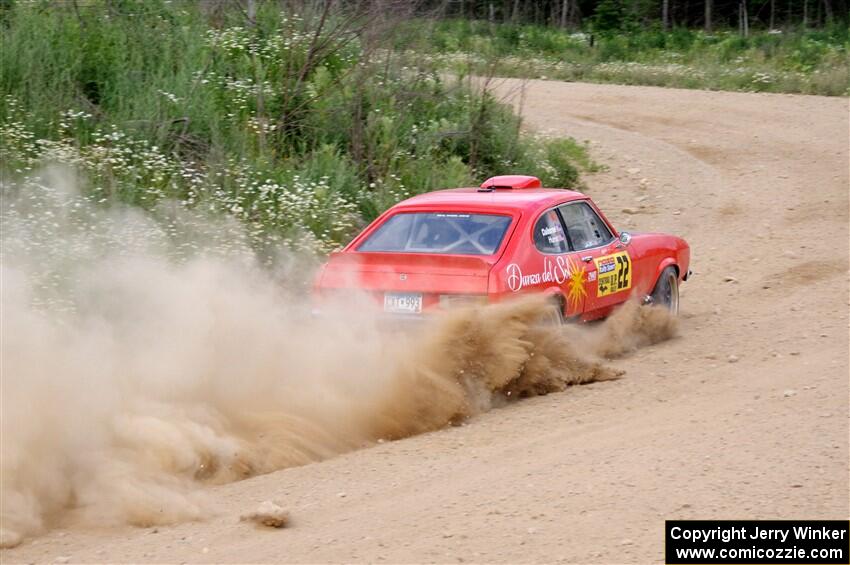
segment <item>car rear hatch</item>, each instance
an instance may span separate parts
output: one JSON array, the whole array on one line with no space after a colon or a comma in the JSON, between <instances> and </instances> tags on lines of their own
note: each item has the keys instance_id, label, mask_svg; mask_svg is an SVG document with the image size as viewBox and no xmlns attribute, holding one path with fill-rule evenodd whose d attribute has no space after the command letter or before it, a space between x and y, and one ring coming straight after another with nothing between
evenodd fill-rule
<instances>
[{"instance_id":1,"label":"car rear hatch","mask_svg":"<svg viewBox=\"0 0 850 565\"><path fill-rule=\"evenodd\" d=\"M442 297L451 296L485 296L487 292L488 275L496 258L452 255L434 255L419 253L394 253L349 252L332 254L317 283L317 290L321 296L338 296L356 289L372 295L377 303L383 303L386 311L397 313L417 313L439 305Z\"/></svg>"}]
</instances>

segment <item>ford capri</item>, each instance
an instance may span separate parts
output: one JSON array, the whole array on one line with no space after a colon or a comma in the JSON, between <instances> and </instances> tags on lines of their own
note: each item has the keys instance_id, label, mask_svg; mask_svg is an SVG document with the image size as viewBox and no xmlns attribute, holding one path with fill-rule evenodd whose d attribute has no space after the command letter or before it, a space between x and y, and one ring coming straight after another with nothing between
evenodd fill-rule
<instances>
[{"instance_id":1,"label":"ford capri","mask_svg":"<svg viewBox=\"0 0 850 565\"><path fill-rule=\"evenodd\" d=\"M489 178L480 187L443 190L419 195L396 204L375 220L339 252L332 253L315 278L314 293L318 312L330 303L330 299L355 290L367 294L377 307L393 317L421 317L441 309L502 301L530 293L542 293L552 299L564 320L588 321L606 317L617 306L633 297L668 309L675 315L679 308L679 284L689 278L690 249L686 241L674 235L618 231L589 197L573 190L542 188L540 180L532 176L508 175Z\"/></svg>"}]
</instances>

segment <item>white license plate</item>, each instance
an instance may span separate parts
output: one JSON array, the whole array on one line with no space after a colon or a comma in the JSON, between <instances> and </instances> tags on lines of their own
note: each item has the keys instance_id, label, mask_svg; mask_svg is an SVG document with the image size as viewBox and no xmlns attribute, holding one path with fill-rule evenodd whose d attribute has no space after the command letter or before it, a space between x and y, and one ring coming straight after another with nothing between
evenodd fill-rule
<instances>
[{"instance_id":1,"label":"white license plate","mask_svg":"<svg viewBox=\"0 0 850 565\"><path fill-rule=\"evenodd\" d=\"M419 314L422 310L422 293L385 293L384 298L384 311L390 313Z\"/></svg>"}]
</instances>

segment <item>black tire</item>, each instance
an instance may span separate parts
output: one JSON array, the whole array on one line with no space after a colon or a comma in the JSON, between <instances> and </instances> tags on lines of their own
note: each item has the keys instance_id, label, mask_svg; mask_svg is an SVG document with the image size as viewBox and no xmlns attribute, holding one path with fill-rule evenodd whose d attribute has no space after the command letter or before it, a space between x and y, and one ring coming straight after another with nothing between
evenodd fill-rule
<instances>
[{"instance_id":1,"label":"black tire","mask_svg":"<svg viewBox=\"0 0 850 565\"><path fill-rule=\"evenodd\" d=\"M679 307L678 273L675 267L669 266L663 270L650 296L652 304L667 308L673 315L677 315Z\"/></svg>"}]
</instances>

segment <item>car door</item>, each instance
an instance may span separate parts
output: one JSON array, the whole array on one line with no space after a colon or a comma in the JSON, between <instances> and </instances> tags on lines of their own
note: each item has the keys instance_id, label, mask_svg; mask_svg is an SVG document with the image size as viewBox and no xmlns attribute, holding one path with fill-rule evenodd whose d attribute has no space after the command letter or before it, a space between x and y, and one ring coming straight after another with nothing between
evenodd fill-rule
<instances>
[{"instance_id":1,"label":"car door","mask_svg":"<svg viewBox=\"0 0 850 565\"><path fill-rule=\"evenodd\" d=\"M625 301L631 294L633 275L633 262L629 250L615 238L612 231L588 201L582 200L561 205L559 209L568 237L571 248L577 256L577 262L585 272L585 285L586 295L584 311L587 317L605 316L612 307Z\"/></svg>"},{"instance_id":2,"label":"car door","mask_svg":"<svg viewBox=\"0 0 850 565\"><path fill-rule=\"evenodd\" d=\"M551 289L556 289L564 297L564 315L570 317L581 315L585 309L585 300L586 292L583 272L578 267L577 258L570 248L567 235L564 229L564 225L556 207L543 212L536 221L533 230L535 247L540 256L540 275L542 284Z\"/></svg>"}]
</instances>

